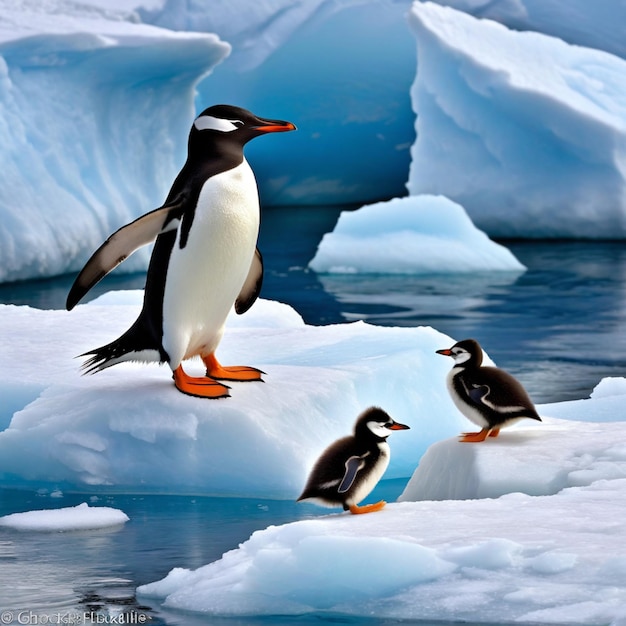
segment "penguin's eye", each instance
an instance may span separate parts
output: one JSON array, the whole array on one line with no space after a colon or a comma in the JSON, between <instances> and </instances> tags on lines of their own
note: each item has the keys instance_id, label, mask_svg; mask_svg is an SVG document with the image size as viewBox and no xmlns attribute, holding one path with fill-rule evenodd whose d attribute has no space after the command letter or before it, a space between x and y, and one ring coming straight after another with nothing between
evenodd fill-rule
<instances>
[{"instance_id":1,"label":"penguin's eye","mask_svg":"<svg viewBox=\"0 0 626 626\"><path fill-rule=\"evenodd\" d=\"M213 130L221 132L232 132L245 124L240 120L229 120L208 115L204 115L196 119L194 123L195 128L200 131L207 130Z\"/></svg>"}]
</instances>

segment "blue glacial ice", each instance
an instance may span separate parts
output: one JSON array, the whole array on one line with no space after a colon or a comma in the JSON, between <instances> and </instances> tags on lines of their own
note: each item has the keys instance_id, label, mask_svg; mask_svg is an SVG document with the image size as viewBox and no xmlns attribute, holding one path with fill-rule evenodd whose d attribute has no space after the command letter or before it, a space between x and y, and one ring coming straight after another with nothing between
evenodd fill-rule
<instances>
[{"instance_id":1,"label":"blue glacial ice","mask_svg":"<svg viewBox=\"0 0 626 626\"><path fill-rule=\"evenodd\" d=\"M194 112L193 92L196 82L227 54L231 47L212 34L178 33L147 25L103 18L100 14L84 16L45 14L2 3L0 21L0 144L3 157L0 172L0 281L57 275L80 269L81 264L113 229L160 205L184 157L184 144ZM130 261L127 270L145 267L146 253Z\"/></svg>"},{"instance_id":2,"label":"blue glacial ice","mask_svg":"<svg viewBox=\"0 0 626 626\"><path fill-rule=\"evenodd\" d=\"M476 225L493 237L624 238L626 231L626 61L605 52L569 45L558 39L531 32L514 32L490 20L477 20L464 13L432 4L416 3L409 18L418 46L418 70L412 89L412 100L416 113L417 140L413 146L408 186L410 194L443 194L462 205Z\"/></svg>"},{"instance_id":3,"label":"blue glacial ice","mask_svg":"<svg viewBox=\"0 0 626 626\"><path fill-rule=\"evenodd\" d=\"M467 14L426 2L412 6L405 1L287 3L282 0L260 3L242 12L243 3L183 4L177 0L124 3L58 1L53 5L0 1L0 147L4 161L0 179L0 282L76 272L91 252L113 229L159 205L183 160L188 127L196 109L217 101L233 101L266 115L292 119L301 129L281 142L252 144L248 156L257 173L264 204L367 203L407 193L440 193L461 204L487 235L622 237L624 63L619 57L530 33L519 33L469 15L496 19L512 28L542 31L620 55L619 18L624 9L618 1L597 3L593 12L582 3L449 1ZM122 271L144 269L148 255L144 250L122 266ZM416 74L416 34L420 72Z\"/></svg>"}]
</instances>

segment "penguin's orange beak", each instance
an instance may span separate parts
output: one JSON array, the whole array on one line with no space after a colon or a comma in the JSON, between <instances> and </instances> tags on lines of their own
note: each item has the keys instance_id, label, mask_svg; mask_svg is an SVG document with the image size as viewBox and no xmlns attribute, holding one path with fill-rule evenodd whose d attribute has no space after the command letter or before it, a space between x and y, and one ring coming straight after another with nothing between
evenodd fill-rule
<instances>
[{"instance_id":1,"label":"penguin's orange beak","mask_svg":"<svg viewBox=\"0 0 626 626\"><path fill-rule=\"evenodd\" d=\"M296 130L296 127L293 123L284 121L276 120L267 120L267 124L255 127L255 130L265 133L278 132L285 132L289 131Z\"/></svg>"},{"instance_id":2,"label":"penguin's orange beak","mask_svg":"<svg viewBox=\"0 0 626 626\"><path fill-rule=\"evenodd\" d=\"M439 354L446 356L452 356L452 352L451 349L439 349L441 350L436 350L436 353Z\"/></svg>"},{"instance_id":3,"label":"penguin's orange beak","mask_svg":"<svg viewBox=\"0 0 626 626\"><path fill-rule=\"evenodd\" d=\"M391 430L406 430L411 428L407 425L402 424L397 422L394 422L394 423L388 426L387 428Z\"/></svg>"}]
</instances>

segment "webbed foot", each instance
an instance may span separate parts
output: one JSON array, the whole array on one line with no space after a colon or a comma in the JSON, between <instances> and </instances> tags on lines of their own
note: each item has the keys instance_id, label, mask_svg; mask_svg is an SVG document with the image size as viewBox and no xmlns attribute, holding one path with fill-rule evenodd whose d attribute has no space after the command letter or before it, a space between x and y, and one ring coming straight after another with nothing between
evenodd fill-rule
<instances>
[{"instance_id":1,"label":"webbed foot","mask_svg":"<svg viewBox=\"0 0 626 626\"><path fill-rule=\"evenodd\" d=\"M237 382L263 381L261 376L266 373L254 367L244 366L222 366L217 360L214 354L202 357L207 369L206 376L213 379Z\"/></svg>"},{"instance_id":2,"label":"webbed foot","mask_svg":"<svg viewBox=\"0 0 626 626\"><path fill-rule=\"evenodd\" d=\"M482 428L479 432L462 433L459 442L480 442L484 441L488 437L497 437L499 433L499 429Z\"/></svg>"},{"instance_id":3,"label":"webbed foot","mask_svg":"<svg viewBox=\"0 0 626 626\"><path fill-rule=\"evenodd\" d=\"M229 397L229 387L209 378L203 377L191 377L183 369L180 365L173 371L173 377L176 388L183 393L191 396L214 399Z\"/></svg>"},{"instance_id":4,"label":"webbed foot","mask_svg":"<svg viewBox=\"0 0 626 626\"><path fill-rule=\"evenodd\" d=\"M362 514L380 511L387 503L383 500L379 501L379 502L367 505L360 506L356 505L350 505L349 508L350 513L355 514Z\"/></svg>"}]
</instances>

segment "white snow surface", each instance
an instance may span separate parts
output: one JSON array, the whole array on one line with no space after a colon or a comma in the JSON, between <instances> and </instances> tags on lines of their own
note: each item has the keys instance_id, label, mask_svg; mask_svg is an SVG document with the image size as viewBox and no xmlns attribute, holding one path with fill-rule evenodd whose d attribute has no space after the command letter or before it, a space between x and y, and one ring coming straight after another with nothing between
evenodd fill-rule
<instances>
[{"instance_id":1,"label":"white snow surface","mask_svg":"<svg viewBox=\"0 0 626 626\"><path fill-rule=\"evenodd\" d=\"M565 44L562 40L536 33L511 31L496 22L476 19L464 13L430 3L415 3L410 14L410 25L416 37L419 63L411 96L416 115L417 139L413 146L408 188L412 196L423 193L442 194L462 204L476 225L493 237L550 237L623 238L626 234L626 179L624 165L626 154L626 61L604 52Z\"/></svg>"},{"instance_id":2,"label":"white snow surface","mask_svg":"<svg viewBox=\"0 0 626 626\"><path fill-rule=\"evenodd\" d=\"M140 308L141 291L105 295L70 312L37 310L20 306L0 306L0 331L5 340L0 355L2 408L0 414L0 482L75 491L156 492L294 498L300 494L312 464L327 445L350 432L357 415L370 405L380 405L398 421L411 425L411 430L394 435L386 478L408 477L429 444L458 432L464 419L454 408L444 385L448 364L434 353L454 341L431 328L380 328L360 322L328 326L306 326L298 314L285 304L259 300L245 316L232 315L217 356L226 365L253 365L267 372L264 383L232 383L231 398L213 401L186 396L175 389L167 365L123 363L91 376L81 376L77 355L118 337L134 320ZM202 362L188 361L187 372L202 375Z\"/></svg>"},{"instance_id":3,"label":"white snow surface","mask_svg":"<svg viewBox=\"0 0 626 626\"><path fill-rule=\"evenodd\" d=\"M365 206L355 211L343 211L333 231L324 236L309 266L318 273L423 274L505 271L522 272L525 268L506 247L494 242L474 226L462 207L442 196L423 195L400 198Z\"/></svg>"},{"instance_id":4,"label":"white snow surface","mask_svg":"<svg viewBox=\"0 0 626 626\"><path fill-rule=\"evenodd\" d=\"M624 626L626 618L626 525L623 506L626 493L626 422L596 424L547 418L544 423L525 422L483 444L463 444L455 438L443 440L428 449L399 503L389 503L380 513L358 516L337 513L262 530L218 560L196 570L175 568L163 579L139 588L139 596L169 608L196 611L211 615L298 614L328 611L336 615L488 623L502 623ZM624 393L611 397L616 417L623 419ZM593 416L597 399L579 400ZM544 405L539 410L544 416L560 405Z\"/></svg>"},{"instance_id":5,"label":"white snow surface","mask_svg":"<svg viewBox=\"0 0 626 626\"><path fill-rule=\"evenodd\" d=\"M68 507L57 509L34 510L21 513L16 513L0 517L0 527L4 527L24 531L57 532L106 528L123 524L130 520L128 516L120 510L109 507L90 507L86 502L74 507Z\"/></svg>"}]
</instances>

